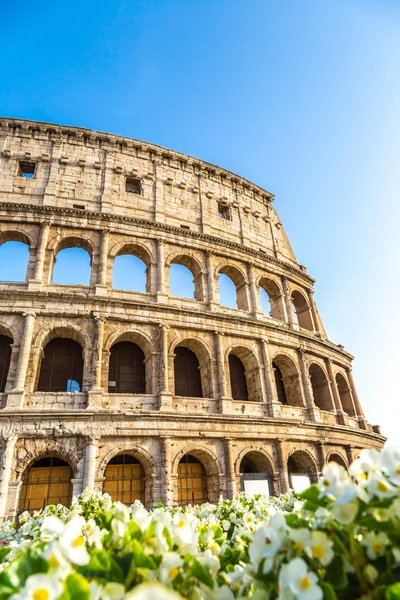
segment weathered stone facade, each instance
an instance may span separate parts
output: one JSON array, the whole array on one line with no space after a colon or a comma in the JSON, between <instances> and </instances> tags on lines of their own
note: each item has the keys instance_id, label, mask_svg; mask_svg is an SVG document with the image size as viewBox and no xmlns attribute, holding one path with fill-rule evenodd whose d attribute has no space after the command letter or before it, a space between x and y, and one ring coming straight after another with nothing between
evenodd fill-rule
<instances>
[{"instance_id":1,"label":"weathered stone facade","mask_svg":"<svg viewBox=\"0 0 400 600\"><path fill-rule=\"evenodd\" d=\"M332 453L347 464L365 447L381 447L384 440L376 426L371 427L365 419L353 381L350 354L328 340L312 296L314 281L296 260L272 203L274 196L246 180L211 164L150 144L90 130L20 120L0 119L0 244L13 240L29 244L30 256L25 283L0 282L0 334L13 339L7 382L1 397L0 426L2 453L0 492L0 517L16 515L23 471L41 456L59 456L71 465L74 494L86 487L102 489L105 469L110 459L121 451L134 455L142 464L145 476L145 503L151 505L160 499L169 504L177 503L176 488L178 462L187 452L199 459L207 474L207 494L211 501L239 490L242 459L248 455L268 466L274 493L287 491L289 483L288 458L297 452L314 480ZM36 391L43 347L56 337L72 338L82 346L84 363L82 391L73 394ZM146 394L108 394L108 366L111 346L122 339L136 343L145 354ZM60 250L73 245L82 247L92 256L90 286L68 286L51 284L54 259ZM203 398L174 396L174 356L177 345L192 349L199 361ZM147 264L147 293L112 290L113 261L122 252L135 254ZM197 300L175 297L169 294L169 268L176 261L192 270ZM244 365L249 397L248 401L232 400L228 360L230 352L239 357ZM218 274L226 273L236 285L238 310L224 308L219 305ZM277 365L282 373L288 403L279 402L274 376ZM271 316L262 314L259 291L262 286L270 296ZM19 174L23 160L34 166L34 178L24 178ZM140 184L140 194L127 191L129 178ZM313 372L320 383L312 386Z\"/></svg>"}]
</instances>

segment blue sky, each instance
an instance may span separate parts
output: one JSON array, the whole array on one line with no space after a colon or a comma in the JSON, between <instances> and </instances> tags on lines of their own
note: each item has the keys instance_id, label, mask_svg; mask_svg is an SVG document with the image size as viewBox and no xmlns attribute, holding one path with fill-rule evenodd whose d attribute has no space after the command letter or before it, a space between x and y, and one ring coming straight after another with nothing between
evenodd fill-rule
<instances>
[{"instance_id":1,"label":"blue sky","mask_svg":"<svg viewBox=\"0 0 400 600\"><path fill-rule=\"evenodd\" d=\"M36 4L3 2L0 29L1 45L0 114L82 126L142 139L184 152L238 172L276 195L275 204L298 259L317 280L315 297L330 338L355 354L354 371L360 397L370 422L379 424L394 444L400 419L399 386L395 377L399 369L399 285L400 113L400 4L394 0L247 0L145 0L54 3L44 0Z\"/></svg>"}]
</instances>

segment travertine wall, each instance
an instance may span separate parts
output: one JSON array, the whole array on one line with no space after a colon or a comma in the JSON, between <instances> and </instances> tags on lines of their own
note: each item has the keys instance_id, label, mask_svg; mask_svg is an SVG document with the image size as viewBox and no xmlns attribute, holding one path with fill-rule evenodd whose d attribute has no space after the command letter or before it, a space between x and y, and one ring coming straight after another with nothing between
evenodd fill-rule
<instances>
[{"instance_id":1,"label":"travertine wall","mask_svg":"<svg viewBox=\"0 0 400 600\"><path fill-rule=\"evenodd\" d=\"M0 334L13 338L12 356L5 392L1 394L0 429L3 441L0 516L15 514L24 469L44 455L58 455L71 465L75 493L87 486L101 489L107 462L120 451L131 452L142 462L146 478L146 502L176 502L177 465L186 452L198 457L206 469L210 501L239 490L241 460L250 452L268 462L275 493L288 489L287 459L294 452L303 452L316 476L331 453L339 454L347 465L362 447L380 447L385 439L365 420L351 374L351 354L328 340L312 296L314 280L298 265L272 203L274 196L238 176L201 161L150 144L78 128L0 118L0 244L10 240L23 241L31 247L26 283L0 282ZM35 391L44 347L54 337L70 337L82 344L84 361L83 387L80 393L45 393ZM128 339L139 345L145 354L146 395L108 394L109 351L114 343ZM66 286L51 284L54 261L59 250L77 244L92 255L90 286ZM185 398L174 396L174 350L178 344L191 348L198 357L204 398ZM111 289L114 257L128 250L147 264L147 293L129 292ZM196 301L170 295L169 268L176 261L192 269L196 290ZM245 369L250 401L232 401L228 365L230 351L241 358ZM219 306L218 273L227 273L237 286L238 310ZM309 369L314 363L321 367L330 410L320 410L311 384ZM278 402L272 363L279 365L291 403L287 406ZM269 293L273 317L262 314L259 292L260 285ZM347 406L343 405L335 377L341 372L348 387ZM19 175L21 160L35 164L35 177L30 180ZM127 176L141 180L142 193L136 195L125 190ZM299 327L291 300L297 290L303 304L298 310ZM217 216L222 206L227 208L228 219Z\"/></svg>"}]
</instances>

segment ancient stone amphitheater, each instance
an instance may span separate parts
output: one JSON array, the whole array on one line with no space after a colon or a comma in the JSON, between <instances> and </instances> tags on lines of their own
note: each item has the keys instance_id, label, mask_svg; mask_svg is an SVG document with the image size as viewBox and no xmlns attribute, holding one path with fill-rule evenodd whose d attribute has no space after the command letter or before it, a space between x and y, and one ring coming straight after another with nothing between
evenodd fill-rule
<instances>
[{"instance_id":1,"label":"ancient stone amphitheater","mask_svg":"<svg viewBox=\"0 0 400 600\"><path fill-rule=\"evenodd\" d=\"M20 510L38 508L47 503L67 502L86 487L105 491L128 504L139 497L148 507L160 500L168 504L213 501L241 490L280 493L315 480L329 458L347 466L363 447L381 447L384 440L378 427L367 424L353 382L350 353L328 340L313 298L314 279L297 263L269 193L237 175L197 159L144 142L81 128L2 118L0 136L1 251L18 241L29 248L25 282L0 282L0 426L2 449L0 517L14 517ZM53 283L54 264L63 251L78 247L90 254L90 280L85 286ZM145 264L146 288L140 291L113 289L113 268L124 255L133 255ZM171 294L170 276L175 265L182 265L193 273L194 299ZM228 277L236 290L237 308L220 306L219 283L221 276Z\"/></svg>"}]
</instances>

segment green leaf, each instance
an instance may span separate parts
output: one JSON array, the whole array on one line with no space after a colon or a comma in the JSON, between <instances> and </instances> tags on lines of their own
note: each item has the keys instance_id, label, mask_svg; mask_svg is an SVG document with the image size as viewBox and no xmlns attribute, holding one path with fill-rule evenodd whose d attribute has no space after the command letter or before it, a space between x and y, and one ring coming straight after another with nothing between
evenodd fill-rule
<instances>
[{"instance_id":1,"label":"green leaf","mask_svg":"<svg viewBox=\"0 0 400 600\"><path fill-rule=\"evenodd\" d=\"M300 528L309 528L309 522L304 519L300 518L297 514L291 513L285 515L285 519L288 526L293 529Z\"/></svg>"},{"instance_id":2,"label":"green leaf","mask_svg":"<svg viewBox=\"0 0 400 600\"><path fill-rule=\"evenodd\" d=\"M134 557L135 561L135 566L139 568L155 569L156 567L155 563L152 557L148 556L143 550L140 544L137 540L133 540L132 544Z\"/></svg>"},{"instance_id":3,"label":"green leaf","mask_svg":"<svg viewBox=\"0 0 400 600\"><path fill-rule=\"evenodd\" d=\"M345 571L343 557L336 555L332 562L327 566L326 571L328 582L332 584L335 589L341 590L346 588L348 584L348 580L347 575Z\"/></svg>"},{"instance_id":4,"label":"green leaf","mask_svg":"<svg viewBox=\"0 0 400 600\"><path fill-rule=\"evenodd\" d=\"M76 600L89 600L90 596L90 591L89 584L85 577L84 577L78 573L72 573L66 578L65 583L67 591L71 599Z\"/></svg>"},{"instance_id":5,"label":"green leaf","mask_svg":"<svg viewBox=\"0 0 400 600\"><path fill-rule=\"evenodd\" d=\"M201 582L208 586L209 588L214 589L214 581L211 575L200 562L196 559L194 559L192 565L192 575Z\"/></svg>"},{"instance_id":6,"label":"green leaf","mask_svg":"<svg viewBox=\"0 0 400 600\"><path fill-rule=\"evenodd\" d=\"M400 600L400 582L394 584L387 588L386 592L385 597L386 600Z\"/></svg>"},{"instance_id":7,"label":"green leaf","mask_svg":"<svg viewBox=\"0 0 400 600\"><path fill-rule=\"evenodd\" d=\"M335 591L331 584L324 582L320 582L320 586L323 592L323 600L337 600L337 596Z\"/></svg>"},{"instance_id":8,"label":"green leaf","mask_svg":"<svg viewBox=\"0 0 400 600\"><path fill-rule=\"evenodd\" d=\"M308 501L318 506L326 506L327 502L325 498L320 498L321 490L317 484L314 484L300 494L299 495L300 499Z\"/></svg>"},{"instance_id":9,"label":"green leaf","mask_svg":"<svg viewBox=\"0 0 400 600\"><path fill-rule=\"evenodd\" d=\"M12 586L17 587L22 587L27 579L29 577L34 574L48 572L48 562L34 551L28 550L27 552L17 557L17 559L11 563L7 571L9 580Z\"/></svg>"}]
</instances>

